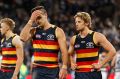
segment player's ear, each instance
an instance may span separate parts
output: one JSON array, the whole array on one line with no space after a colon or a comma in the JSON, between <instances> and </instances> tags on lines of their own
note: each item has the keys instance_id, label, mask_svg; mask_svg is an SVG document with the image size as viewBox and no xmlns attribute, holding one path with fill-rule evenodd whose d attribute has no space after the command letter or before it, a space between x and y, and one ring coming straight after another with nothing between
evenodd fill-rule
<instances>
[{"instance_id":1,"label":"player's ear","mask_svg":"<svg viewBox=\"0 0 120 79\"><path fill-rule=\"evenodd\" d=\"M85 23L86 26L89 26L89 23Z\"/></svg>"}]
</instances>

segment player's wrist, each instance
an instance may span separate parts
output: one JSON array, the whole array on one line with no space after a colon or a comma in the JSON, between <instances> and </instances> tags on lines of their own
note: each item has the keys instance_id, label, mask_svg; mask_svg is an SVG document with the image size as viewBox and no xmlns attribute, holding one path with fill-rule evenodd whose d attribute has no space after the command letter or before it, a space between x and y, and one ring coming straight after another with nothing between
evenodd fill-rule
<instances>
[{"instance_id":1,"label":"player's wrist","mask_svg":"<svg viewBox=\"0 0 120 79\"><path fill-rule=\"evenodd\" d=\"M17 76L19 74L13 74L13 76Z\"/></svg>"},{"instance_id":2,"label":"player's wrist","mask_svg":"<svg viewBox=\"0 0 120 79\"><path fill-rule=\"evenodd\" d=\"M62 65L61 69L62 68L63 69L67 69L67 65Z\"/></svg>"},{"instance_id":3,"label":"player's wrist","mask_svg":"<svg viewBox=\"0 0 120 79\"><path fill-rule=\"evenodd\" d=\"M70 64L76 64L75 61L71 61Z\"/></svg>"},{"instance_id":4,"label":"player's wrist","mask_svg":"<svg viewBox=\"0 0 120 79\"><path fill-rule=\"evenodd\" d=\"M30 19L28 22L28 24L31 24L32 26L33 20Z\"/></svg>"},{"instance_id":5,"label":"player's wrist","mask_svg":"<svg viewBox=\"0 0 120 79\"><path fill-rule=\"evenodd\" d=\"M101 68L103 65L103 63L97 63L99 64L99 68Z\"/></svg>"}]
</instances>

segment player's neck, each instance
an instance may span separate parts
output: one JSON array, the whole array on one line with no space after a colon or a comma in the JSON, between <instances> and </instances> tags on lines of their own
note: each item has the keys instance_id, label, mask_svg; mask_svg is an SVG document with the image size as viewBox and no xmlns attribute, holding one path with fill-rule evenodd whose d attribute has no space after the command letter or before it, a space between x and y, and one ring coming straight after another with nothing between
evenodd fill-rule
<instances>
[{"instance_id":1,"label":"player's neck","mask_svg":"<svg viewBox=\"0 0 120 79\"><path fill-rule=\"evenodd\" d=\"M51 27L52 25L48 22L46 22L43 29L45 30Z\"/></svg>"},{"instance_id":2,"label":"player's neck","mask_svg":"<svg viewBox=\"0 0 120 79\"><path fill-rule=\"evenodd\" d=\"M79 36L80 35L84 37L88 35L91 31L89 28L85 28L85 29L79 32Z\"/></svg>"},{"instance_id":3,"label":"player's neck","mask_svg":"<svg viewBox=\"0 0 120 79\"><path fill-rule=\"evenodd\" d=\"M7 31L6 35L5 33L6 39L8 39L12 36L13 36L14 33L13 32L9 30L10 31Z\"/></svg>"}]
</instances>

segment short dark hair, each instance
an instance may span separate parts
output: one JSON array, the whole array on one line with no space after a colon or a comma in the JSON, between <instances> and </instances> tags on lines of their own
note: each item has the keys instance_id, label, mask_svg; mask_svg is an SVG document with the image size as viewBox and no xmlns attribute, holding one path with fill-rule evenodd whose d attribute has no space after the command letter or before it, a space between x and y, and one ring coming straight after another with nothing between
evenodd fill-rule
<instances>
[{"instance_id":1,"label":"short dark hair","mask_svg":"<svg viewBox=\"0 0 120 79\"><path fill-rule=\"evenodd\" d=\"M43 12L43 13L47 13L47 12L44 7L45 6L37 6L35 7L31 10L31 14L32 13L37 10L39 10Z\"/></svg>"}]
</instances>

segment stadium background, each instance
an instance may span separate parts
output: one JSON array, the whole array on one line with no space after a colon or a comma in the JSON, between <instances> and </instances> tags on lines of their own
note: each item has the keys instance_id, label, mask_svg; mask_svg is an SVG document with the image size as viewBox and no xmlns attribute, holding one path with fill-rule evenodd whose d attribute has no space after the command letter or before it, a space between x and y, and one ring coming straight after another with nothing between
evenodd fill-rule
<instances>
[{"instance_id":1,"label":"stadium background","mask_svg":"<svg viewBox=\"0 0 120 79\"><path fill-rule=\"evenodd\" d=\"M108 39L115 47L118 52L120 49L120 0L0 0L0 19L6 17L12 18L16 22L16 26L14 30L15 33L20 34L20 32L24 26L27 22L29 18L31 13L30 10L34 7L38 5L43 5L46 9L48 13L48 18L51 23L55 24L60 27L64 30L67 38L67 42L69 46L69 41L70 37L74 35L75 31L74 26L74 22L73 17L77 11L84 11L89 12L92 18L92 29L99 32L103 33ZM30 73L30 69L32 53L32 48L30 44L30 42L29 42L25 44L25 57L24 64L22 67L21 72L22 74L20 79L25 79L26 75L29 75ZM113 72L112 70L110 74Z\"/></svg>"}]
</instances>

